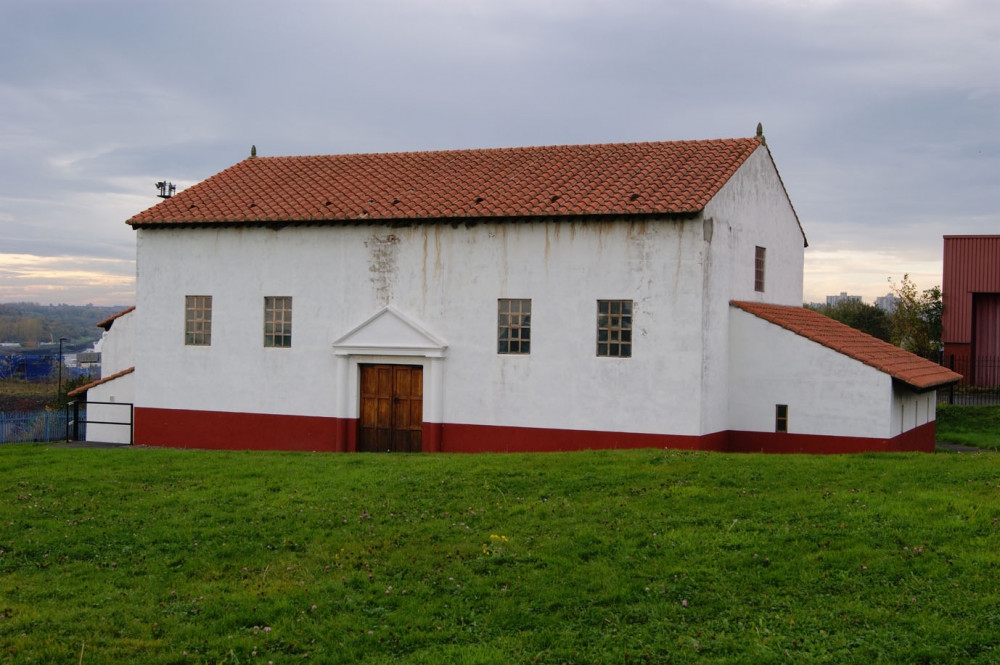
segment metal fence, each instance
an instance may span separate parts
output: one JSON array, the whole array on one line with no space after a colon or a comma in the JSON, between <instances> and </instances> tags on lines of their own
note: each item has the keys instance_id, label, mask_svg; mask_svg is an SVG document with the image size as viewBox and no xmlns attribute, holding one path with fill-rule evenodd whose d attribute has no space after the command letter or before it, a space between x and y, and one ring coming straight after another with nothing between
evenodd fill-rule
<instances>
[{"instance_id":1,"label":"metal fence","mask_svg":"<svg viewBox=\"0 0 1000 665\"><path fill-rule=\"evenodd\" d=\"M0 444L15 443L61 441L66 439L67 427L67 411L61 410L49 410L14 412L0 412Z\"/></svg>"},{"instance_id":2,"label":"metal fence","mask_svg":"<svg viewBox=\"0 0 1000 665\"><path fill-rule=\"evenodd\" d=\"M1000 357L994 356L962 357L948 356L942 357L940 364L962 375L962 379L958 384L938 391L938 401L950 404L969 405L991 405L1000 404Z\"/></svg>"}]
</instances>

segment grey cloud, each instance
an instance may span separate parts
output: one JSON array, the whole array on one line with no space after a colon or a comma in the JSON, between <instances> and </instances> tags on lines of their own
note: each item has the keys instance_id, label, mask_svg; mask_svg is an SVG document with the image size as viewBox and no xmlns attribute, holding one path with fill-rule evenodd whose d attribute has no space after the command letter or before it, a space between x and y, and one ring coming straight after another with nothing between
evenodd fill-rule
<instances>
[{"instance_id":1,"label":"grey cloud","mask_svg":"<svg viewBox=\"0 0 1000 665\"><path fill-rule=\"evenodd\" d=\"M179 2L168 5L117 1L97 3L9 3L0 32L0 226L1 251L43 252L46 239L82 254L120 257L135 244L123 219L155 203L153 181L196 182L246 157L253 142L262 155L412 150L747 136L760 121L812 246L869 247L873 241L922 258L938 250L941 234L999 229L1000 89L995 73L1000 56L1000 5L984 0L936 4L905 0L881 3L830 0L807 3L761 0L587 2L574 1L487 3L377 0L363 3Z\"/></svg>"}]
</instances>

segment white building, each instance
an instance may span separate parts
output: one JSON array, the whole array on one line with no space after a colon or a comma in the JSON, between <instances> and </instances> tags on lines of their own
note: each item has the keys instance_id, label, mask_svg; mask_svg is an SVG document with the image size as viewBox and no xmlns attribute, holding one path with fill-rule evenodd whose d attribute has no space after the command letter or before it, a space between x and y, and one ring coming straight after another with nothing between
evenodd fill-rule
<instances>
[{"instance_id":1,"label":"white building","mask_svg":"<svg viewBox=\"0 0 1000 665\"><path fill-rule=\"evenodd\" d=\"M505 451L658 446L728 450L812 451L933 449L934 388L958 377L905 353L927 375L916 376L850 354L860 332L836 329L843 343L826 346L785 323L801 316L804 235L762 136L748 139L435 152L248 159L128 220L137 232L137 305L135 327L135 441L146 445L317 450ZM889 358L902 351L885 344L874 356Z\"/></svg>"}]
</instances>

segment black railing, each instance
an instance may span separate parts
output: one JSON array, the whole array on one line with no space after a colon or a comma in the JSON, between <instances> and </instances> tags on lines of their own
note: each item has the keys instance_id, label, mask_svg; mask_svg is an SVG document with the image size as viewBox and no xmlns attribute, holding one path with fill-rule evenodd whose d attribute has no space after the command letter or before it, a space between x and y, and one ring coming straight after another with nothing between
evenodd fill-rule
<instances>
[{"instance_id":1,"label":"black railing","mask_svg":"<svg viewBox=\"0 0 1000 665\"><path fill-rule=\"evenodd\" d=\"M942 357L940 364L962 375L962 380L957 384L938 392L938 401L951 404L970 405L985 405L1000 404L1000 356L983 356L971 357L950 354Z\"/></svg>"},{"instance_id":2,"label":"black railing","mask_svg":"<svg viewBox=\"0 0 1000 665\"><path fill-rule=\"evenodd\" d=\"M132 446L134 439L134 431L133 427L134 417L134 404L121 402L89 401L71 401L66 406L67 417L66 422L66 441L76 441L80 440L81 425L85 426L93 424L127 426L129 430L129 439L128 444ZM87 419L85 410L81 411L80 407L91 405L108 405L128 408L128 422L114 421L108 421ZM83 418L80 417L83 412Z\"/></svg>"}]
</instances>

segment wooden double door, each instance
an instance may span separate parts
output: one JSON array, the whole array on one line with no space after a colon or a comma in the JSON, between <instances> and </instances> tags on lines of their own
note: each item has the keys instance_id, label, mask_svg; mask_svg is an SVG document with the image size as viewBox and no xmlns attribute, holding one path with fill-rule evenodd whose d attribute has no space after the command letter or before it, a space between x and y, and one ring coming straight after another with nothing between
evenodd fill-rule
<instances>
[{"instance_id":1,"label":"wooden double door","mask_svg":"<svg viewBox=\"0 0 1000 665\"><path fill-rule=\"evenodd\" d=\"M359 431L357 450L361 452L420 452L422 445L422 397L423 383L421 365L360 365L360 408Z\"/></svg>"}]
</instances>

